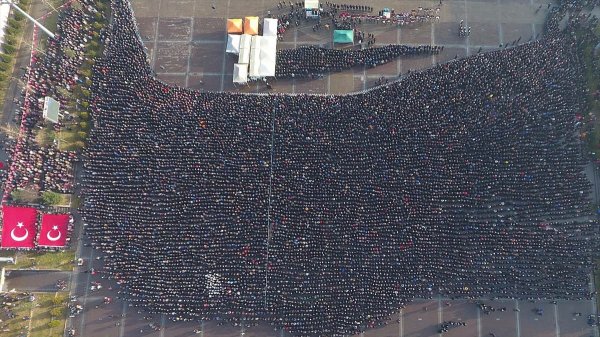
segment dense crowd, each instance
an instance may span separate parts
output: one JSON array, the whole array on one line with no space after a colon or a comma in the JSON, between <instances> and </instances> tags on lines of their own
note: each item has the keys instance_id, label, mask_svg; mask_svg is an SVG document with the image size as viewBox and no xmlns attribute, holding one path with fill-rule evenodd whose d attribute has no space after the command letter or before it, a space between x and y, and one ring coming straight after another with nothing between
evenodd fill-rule
<instances>
[{"instance_id":1,"label":"dense crowd","mask_svg":"<svg viewBox=\"0 0 600 337\"><path fill-rule=\"evenodd\" d=\"M11 161L5 185L4 202L15 188L28 188L38 191L49 190L64 193L72 192L73 175L72 164L75 158L75 153L58 150L58 143L42 144L36 137L37 129L46 128L53 132L57 132L65 126L63 120L55 125L43 121L42 112L44 105L43 100L47 95L61 101L61 113L66 110L66 99L58 88L66 88L68 92L77 84L86 80L76 73L84 58L84 42L91 37L91 32L81 29L88 23L93 22L95 11L92 0L81 1L81 10L69 6L60 11L54 39L48 39L47 51L42 54L33 52L31 64L28 68L28 82L22 93L23 102L15 115L16 122L20 124L19 136L7 148ZM68 54L67 50L72 50L72 55Z\"/></svg>"},{"instance_id":2,"label":"dense crowd","mask_svg":"<svg viewBox=\"0 0 600 337\"><path fill-rule=\"evenodd\" d=\"M300 336L326 336L355 333L386 322L386 318L410 299L437 295L466 298L489 296L508 298L590 298L588 283L598 224L589 218L590 183L582 171L585 163L577 134L577 116L583 110L582 70L571 35L549 32L547 39L447 63L363 93L350 95L250 95L231 93L201 93L167 85L152 76L128 0L112 0L113 15L102 59L96 63L93 106L94 125L85 157L84 219L95 246L106 252L106 271L121 284L121 296L156 313L165 313L175 320L211 319L238 324L263 320Z\"/></svg>"},{"instance_id":3,"label":"dense crowd","mask_svg":"<svg viewBox=\"0 0 600 337\"><path fill-rule=\"evenodd\" d=\"M283 49L277 51L277 58L275 76L278 78L301 78L317 76L332 72L338 72L358 66L365 66L370 68L390 62L401 56L412 56L437 54L443 50L443 46L433 46L427 45L417 46L395 45L388 45L386 46L355 50L344 50L325 48L314 46L306 46L293 49Z\"/></svg>"}]
</instances>

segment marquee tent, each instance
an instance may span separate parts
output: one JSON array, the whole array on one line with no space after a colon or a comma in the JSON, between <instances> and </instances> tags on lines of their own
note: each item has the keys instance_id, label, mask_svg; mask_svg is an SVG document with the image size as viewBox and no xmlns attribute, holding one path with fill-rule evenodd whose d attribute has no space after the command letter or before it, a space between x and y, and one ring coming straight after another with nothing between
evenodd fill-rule
<instances>
[{"instance_id":1,"label":"marquee tent","mask_svg":"<svg viewBox=\"0 0 600 337\"><path fill-rule=\"evenodd\" d=\"M278 20L276 19L270 18L266 18L264 19L263 28L263 36L277 36L277 32Z\"/></svg>"},{"instance_id":2,"label":"marquee tent","mask_svg":"<svg viewBox=\"0 0 600 337\"><path fill-rule=\"evenodd\" d=\"M319 0L305 0L304 2L305 4L304 9L305 7L306 17L317 18L319 17L319 8L320 8L319 4Z\"/></svg>"},{"instance_id":3,"label":"marquee tent","mask_svg":"<svg viewBox=\"0 0 600 337\"><path fill-rule=\"evenodd\" d=\"M37 209L30 207L18 207L3 205L1 244L2 248L34 248L34 242L36 235Z\"/></svg>"},{"instance_id":4,"label":"marquee tent","mask_svg":"<svg viewBox=\"0 0 600 337\"><path fill-rule=\"evenodd\" d=\"M243 64L249 64L250 62L250 57L251 45L252 37L251 35L243 34L240 39L238 63Z\"/></svg>"},{"instance_id":5,"label":"marquee tent","mask_svg":"<svg viewBox=\"0 0 600 337\"><path fill-rule=\"evenodd\" d=\"M256 78L260 77L259 73L260 65L260 54L261 42L262 36L252 36L251 50L250 53L249 76L252 78Z\"/></svg>"},{"instance_id":6,"label":"marquee tent","mask_svg":"<svg viewBox=\"0 0 600 337\"><path fill-rule=\"evenodd\" d=\"M62 247L66 245L68 232L68 224L71 217L67 214L43 214L42 217L40 235L38 241L38 246L51 247Z\"/></svg>"},{"instance_id":7,"label":"marquee tent","mask_svg":"<svg viewBox=\"0 0 600 337\"><path fill-rule=\"evenodd\" d=\"M306 0L304 1L305 7L304 5L305 9L319 9L319 0Z\"/></svg>"},{"instance_id":8,"label":"marquee tent","mask_svg":"<svg viewBox=\"0 0 600 337\"><path fill-rule=\"evenodd\" d=\"M258 28L259 18L255 16L251 17L245 17L244 22L244 34L254 35L258 35L259 28L258 30Z\"/></svg>"},{"instance_id":9,"label":"marquee tent","mask_svg":"<svg viewBox=\"0 0 600 337\"><path fill-rule=\"evenodd\" d=\"M243 32L243 28L242 19L228 19L227 22L227 33L241 33Z\"/></svg>"},{"instance_id":10,"label":"marquee tent","mask_svg":"<svg viewBox=\"0 0 600 337\"><path fill-rule=\"evenodd\" d=\"M241 35L238 35L228 34L228 39L226 48L226 52L228 53L239 54L240 52L240 45Z\"/></svg>"},{"instance_id":11,"label":"marquee tent","mask_svg":"<svg viewBox=\"0 0 600 337\"><path fill-rule=\"evenodd\" d=\"M277 37L275 36L264 36L261 40L260 51L260 62L259 75L260 77L275 76L276 55Z\"/></svg>"},{"instance_id":12,"label":"marquee tent","mask_svg":"<svg viewBox=\"0 0 600 337\"><path fill-rule=\"evenodd\" d=\"M248 79L248 64L234 64L233 77L233 83L238 83L243 84L247 83Z\"/></svg>"},{"instance_id":13,"label":"marquee tent","mask_svg":"<svg viewBox=\"0 0 600 337\"><path fill-rule=\"evenodd\" d=\"M335 43L353 43L354 41L354 34L353 30L334 30L333 41Z\"/></svg>"}]
</instances>

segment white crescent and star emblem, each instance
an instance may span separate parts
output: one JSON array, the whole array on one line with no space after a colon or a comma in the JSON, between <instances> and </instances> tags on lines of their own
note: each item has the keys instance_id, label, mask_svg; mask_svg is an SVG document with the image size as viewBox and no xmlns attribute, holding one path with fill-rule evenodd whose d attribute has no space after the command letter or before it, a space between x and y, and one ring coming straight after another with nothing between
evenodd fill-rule
<instances>
[{"instance_id":1,"label":"white crescent and star emblem","mask_svg":"<svg viewBox=\"0 0 600 337\"><path fill-rule=\"evenodd\" d=\"M17 228L18 227L20 229L24 227L23 223L22 222L18 222L17 226L11 230L11 232L10 234L13 241L19 242L24 241L29 235L29 233L27 229L25 227L25 235L21 236L17 236L15 235L15 231Z\"/></svg>"},{"instance_id":2,"label":"white crescent and star emblem","mask_svg":"<svg viewBox=\"0 0 600 337\"><path fill-rule=\"evenodd\" d=\"M61 233L62 232L58 231L58 225L57 227L56 225L51 228L53 229L47 232L47 239L50 241L56 241L60 239L61 237ZM57 236L51 236L50 233L53 230L55 230L59 233L58 234Z\"/></svg>"}]
</instances>

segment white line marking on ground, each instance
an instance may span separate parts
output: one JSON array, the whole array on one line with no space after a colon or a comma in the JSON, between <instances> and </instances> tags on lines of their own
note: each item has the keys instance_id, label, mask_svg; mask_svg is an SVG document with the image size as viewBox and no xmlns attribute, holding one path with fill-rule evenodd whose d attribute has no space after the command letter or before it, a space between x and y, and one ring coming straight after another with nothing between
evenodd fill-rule
<instances>
[{"instance_id":1,"label":"white line marking on ground","mask_svg":"<svg viewBox=\"0 0 600 337\"><path fill-rule=\"evenodd\" d=\"M468 22L468 9L467 0L464 0L464 5L465 17L464 22L466 27L469 27ZM467 34L466 39L465 45L466 47L466 56L469 56L470 54L470 38Z\"/></svg>"},{"instance_id":2,"label":"white line marking on ground","mask_svg":"<svg viewBox=\"0 0 600 337\"><path fill-rule=\"evenodd\" d=\"M224 79L225 75L226 59L228 58L224 57L223 56L222 67L221 78L221 82L220 91L224 91ZM228 0L227 4L226 17L227 18L229 18L229 10L231 2L231 0Z\"/></svg>"},{"instance_id":3,"label":"white line marking on ground","mask_svg":"<svg viewBox=\"0 0 600 337\"><path fill-rule=\"evenodd\" d=\"M402 62L401 58L398 58L397 63L397 68L398 76L400 76L402 71ZM397 30L397 44L400 44L401 40L401 30L399 27Z\"/></svg>"},{"instance_id":4,"label":"white line marking on ground","mask_svg":"<svg viewBox=\"0 0 600 337\"><path fill-rule=\"evenodd\" d=\"M402 308L399 312L399 336L402 337L403 337L403 313Z\"/></svg>"},{"instance_id":5,"label":"white line marking on ground","mask_svg":"<svg viewBox=\"0 0 600 337\"><path fill-rule=\"evenodd\" d=\"M441 325L442 323L442 316L443 312L441 296L440 294L438 297L438 325ZM442 334L443 333L439 333L440 337Z\"/></svg>"},{"instance_id":6,"label":"white line marking on ground","mask_svg":"<svg viewBox=\"0 0 600 337\"><path fill-rule=\"evenodd\" d=\"M160 330L160 337L165 337L165 332L166 316L163 314L161 314L161 318L160 325L161 325Z\"/></svg>"},{"instance_id":7,"label":"white line marking on ground","mask_svg":"<svg viewBox=\"0 0 600 337\"><path fill-rule=\"evenodd\" d=\"M191 17L190 30L190 34L188 50L188 54L186 71L185 80L185 87L189 87L189 80L190 66L192 55L192 42L194 27L194 17ZM195 13L196 2L194 2L193 9L192 13Z\"/></svg>"},{"instance_id":8,"label":"white line marking on ground","mask_svg":"<svg viewBox=\"0 0 600 337\"><path fill-rule=\"evenodd\" d=\"M517 337L521 337L520 328L520 313L519 304L518 300L515 300L515 309L516 325Z\"/></svg>"},{"instance_id":9,"label":"white line marking on ground","mask_svg":"<svg viewBox=\"0 0 600 337\"><path fill-rule=\"evenodd\" d=\"M120 323L119 334L120 337L124 337L125 329L126 313L127 315L128 303L125 301L123 301L123 305L122 310Z\"/></svg>"},{"instance_id":10,"label":"white line marking on ground","mask_svg":"<svg viewBox=\"0 0 600 337\"><path fill-rule=\"evenodd\" d=\"M481 337L481 313L479 308L476 309L477 315L477 325L478 337Z\"/></svg>"},{"instance_id":11,"label":"white line marking on ground","mask_svg":"<svg viewBox=\"0 0 600 337\"><path fill-rule=\"evenodd\" d=\"M499 43L504 46L504 38L502 26L500 18L500 13L501 7L500 0L496 0L497 8L496 10L498 22L497 25L498 25Z\"/></svg>"},{"instance_id":12,"label":"white line marking on ground","mask_svg":"<svg viewBox=\"0 0 600 337\"><path fill-rule=\"evenodd\" d=\"M157 56L157 48L159 31L160 17L161 10L162 0L159 0L157 16L155 31L154 46L152 53L152 61L151 59L152 64L152 68L154 71L156 62Z\"/></svg>"},{"instance_id":13,"label":"white line marking on ground","mask_svg":"<svg viewBox=\"0 0 600 337\"><path fill-rule=\"evenodd\" d=\"M554 304L554 313L555 323L556 337L560 337L559 316L558 318L558 305L556 304Z\"/></svg>"},{"instance_id":14,"label":"white line marking on ground","mask_svg":"<svg viewBox=\"0 0 600 337\"><path fill-rule=\"evenodd\" d=\"M432 23L431 26L431 44L432 46L435 45L435 23ZM436 58L435 54L432 54L432 65L435 65L436 63Z\"/></svg>"}]
</instances>

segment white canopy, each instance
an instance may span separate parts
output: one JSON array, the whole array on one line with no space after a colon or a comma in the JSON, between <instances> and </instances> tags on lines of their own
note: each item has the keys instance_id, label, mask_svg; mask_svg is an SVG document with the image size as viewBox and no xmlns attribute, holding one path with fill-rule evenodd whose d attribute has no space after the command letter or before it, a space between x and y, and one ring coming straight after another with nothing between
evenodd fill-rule
<instances>
[{"instance_id":1,"label":"white canopy","mask_svg":"<svg viewBox=\"0 0 600 337\"><path fill-rule=\"evenodd\" d=\"M242 84L247 83L248 79L248 64L234 64L233 79L233 83L240 83Z\"/></svg>"},{"instance_id":2,"label":"white canopy","mask_svg":"<svg viewBox=\"0 0 600 337\"><path fill-rule=\"evenodd\" d=\"M250 63L250 57L251 45L252 37L251 35L243 34L240 39L239 54L238 63L242 64L246 64Z\"/></svg>"},{"instance_id":3,"label":"white canopy","mask_svg":"<svg viewBox=\"0 0 600 337\"><path fill-rule=\"evenodd\" d=\"M264 37L264 35L261 41L260 56L260 64L259 73L261 77L275 76L276 54L277 36L272 36Z\"/></svg>"},{"instance_id":4,"label":"white canopy","mask_svg":"<svg viewBox=\"0 0 600 337\"><path fill-rule=\"evenodd\" d=\"M278 20L276 19L270 18L266 18L264 19L263 28L263 36L277 36L277 32Z\"/></svg>"},{"instance_id":5,"label":"white canopy","mask_svg":"<svg viewBox=\"0 0 600 337\"><path fill-rule=\"evenodd\" d=\"M240 52L240 47L241 35L238 35L228 34L228 39L226 48L226 52L228 53L239 54Z\"/></svg>"},{"instance_id":6,"label":"white canopy","mask_svg":"<svg viewBox=\"0 0 600 337\"><path fill-rule=\"evenodd\" d=\"M305 5L305 9L318 9L319 7L319 0L306 0L304 1Z\"/></svg>"},{"instance_id":7,"label":"white canopy","mask_svg":"<svg viewBox=\"0 0 600 337\"><path fill-rule=\"evenodd\" d=\"M252 36L251 48L250 55L249 76L252 78L256 78L260 77L259 73L260 63L261 62L260 57L260 47L262 36Z\"/></svg>"}]
</instances>

